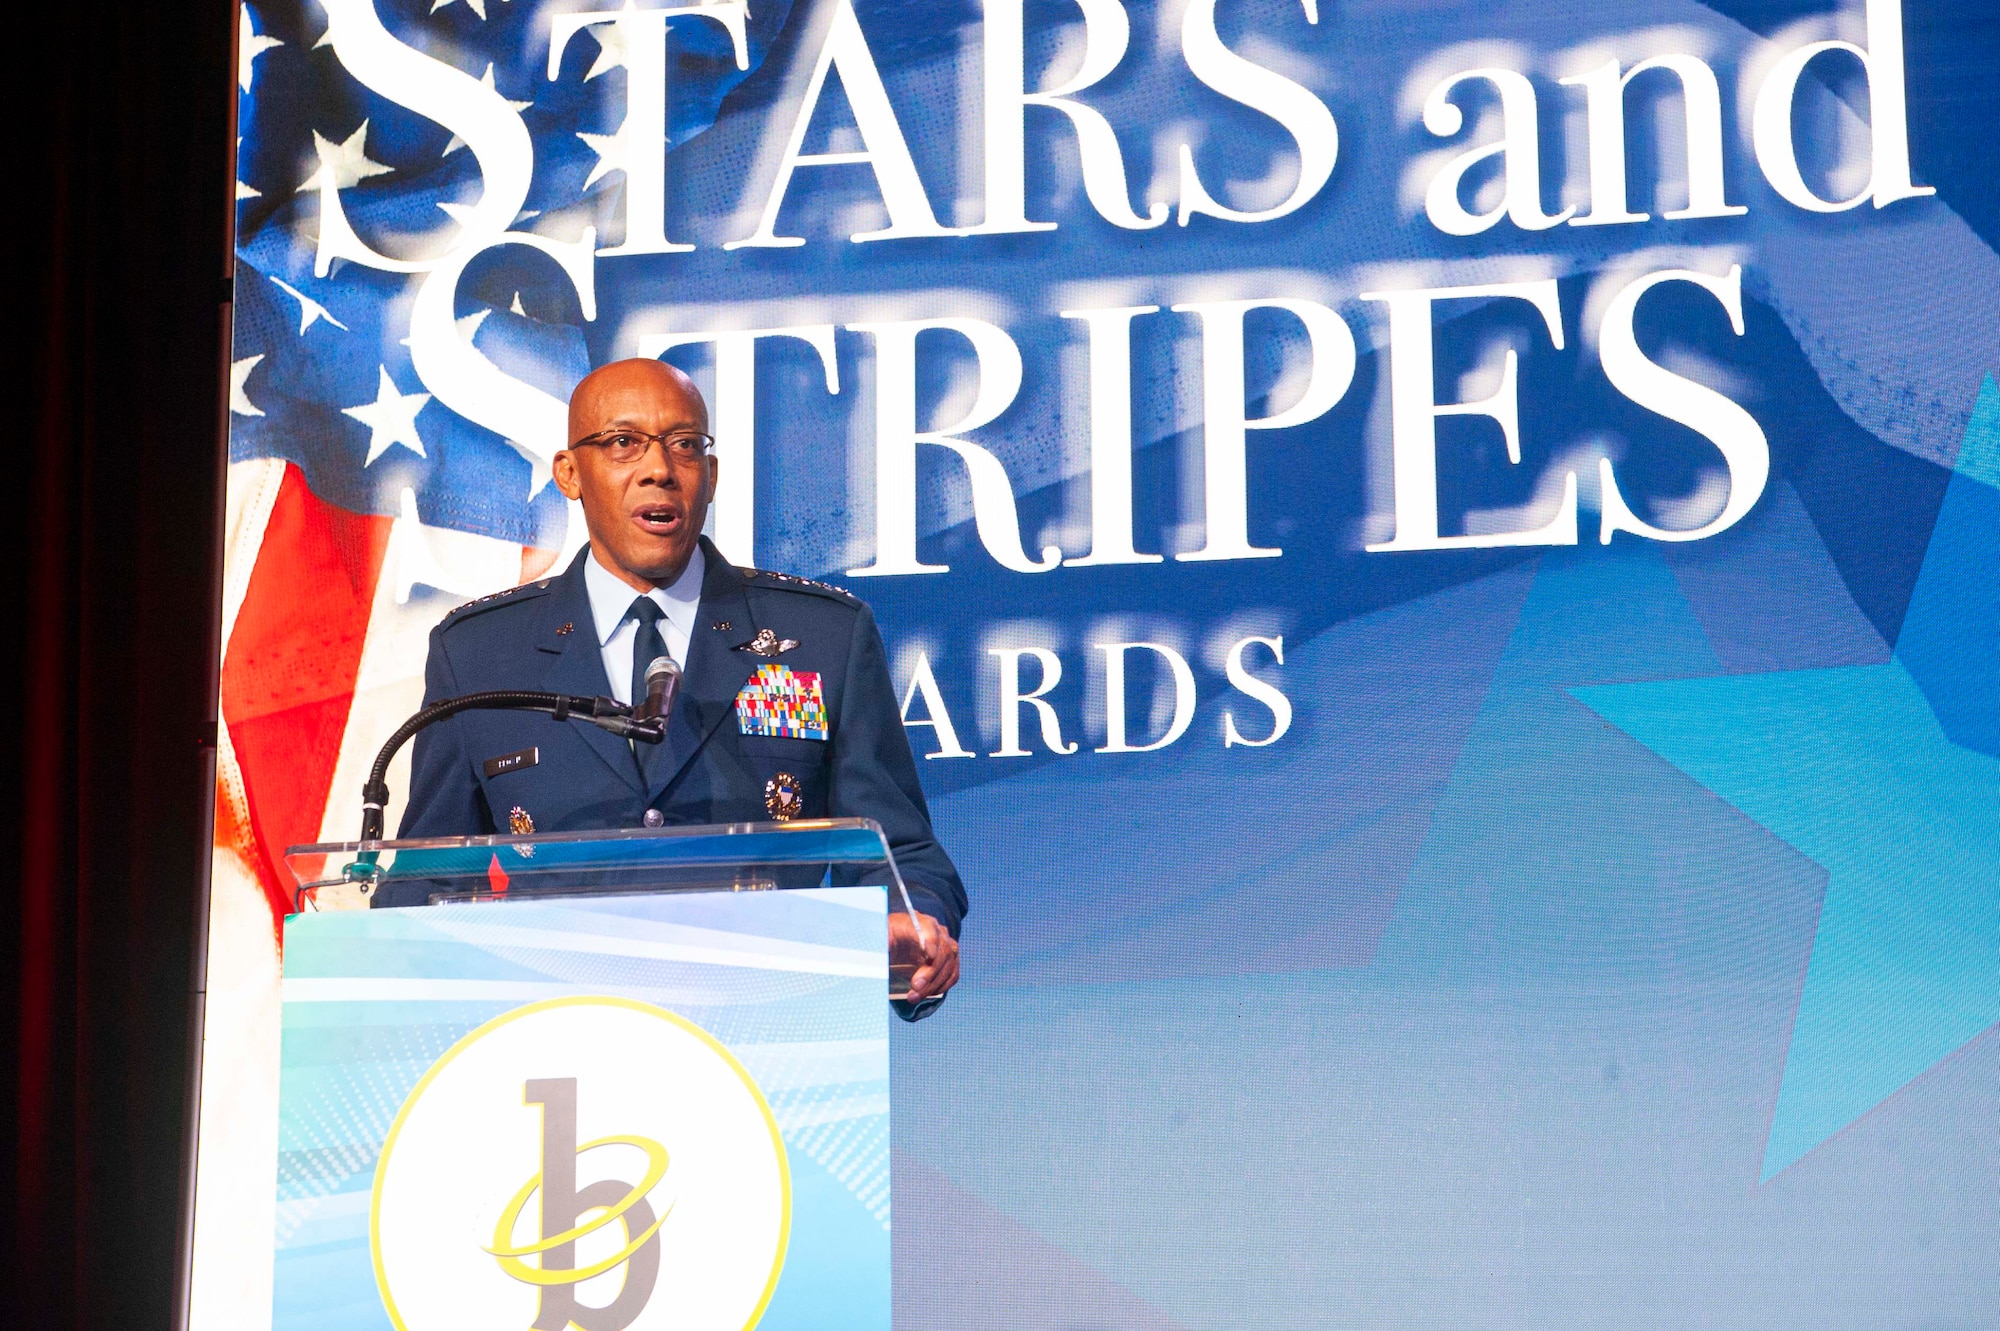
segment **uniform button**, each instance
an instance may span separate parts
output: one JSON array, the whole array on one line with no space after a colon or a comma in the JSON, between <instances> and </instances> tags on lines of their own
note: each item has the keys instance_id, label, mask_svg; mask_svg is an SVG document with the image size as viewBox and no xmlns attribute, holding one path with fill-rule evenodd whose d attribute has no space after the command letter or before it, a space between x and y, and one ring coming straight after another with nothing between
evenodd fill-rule
<instances>
[{"instance_id":1,"label":"uniform button","mask_svg":"<svg viewBox=\"0 0 2000 1331\"><path fill-rule=\"evenodd\" d=\"M664 815L659 809L648 808L643 815L643 826L650 828L661 827L664 823Z\"/></svg>"}]
</instances>

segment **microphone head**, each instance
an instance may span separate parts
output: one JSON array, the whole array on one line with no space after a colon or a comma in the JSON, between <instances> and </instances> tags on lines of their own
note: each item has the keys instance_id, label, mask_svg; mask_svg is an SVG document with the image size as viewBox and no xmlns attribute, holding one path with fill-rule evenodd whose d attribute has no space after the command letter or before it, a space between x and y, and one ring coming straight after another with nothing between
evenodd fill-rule
<instances>
[{"instance_id":1,"label":"microphone head","mask_svg":"<svg viewBox=\"0 0 2000 1331\"><path fill-rule=\"evenodd\" d=\"M677 676L681 673L681 666L670 657L662 655L653 659L646 668L644 676L645 682L649 685L659 678Z\"/></svg>"}]
</instances>

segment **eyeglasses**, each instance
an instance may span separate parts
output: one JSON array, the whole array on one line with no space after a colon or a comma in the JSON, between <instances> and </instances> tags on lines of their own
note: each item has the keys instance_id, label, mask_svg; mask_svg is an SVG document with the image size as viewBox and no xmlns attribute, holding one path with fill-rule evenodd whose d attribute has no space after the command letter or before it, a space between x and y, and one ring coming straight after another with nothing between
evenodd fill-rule
<instances>
[{"instance_id":1,"label":"eyeglasses","mask_svg":"<svg viewBox=\"0 0 2000 1331\"><path fill-rule=\"evenodd\" d=\"M630 428L619 428L598 433L573 442L569 447L602 447L612 464L623 465L634 463L643 457L654 443L659 443L669 459L679 462L693 461L705 455L714 445L714 437L700 432L677 430L659 434L650 434Z\"/></svg>"}]
</instances>

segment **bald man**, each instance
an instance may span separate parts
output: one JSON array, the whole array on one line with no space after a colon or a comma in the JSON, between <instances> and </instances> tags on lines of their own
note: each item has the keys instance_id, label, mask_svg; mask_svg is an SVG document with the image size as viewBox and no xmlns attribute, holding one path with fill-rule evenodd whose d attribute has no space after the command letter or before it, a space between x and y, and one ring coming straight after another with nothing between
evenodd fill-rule
<instances>
[{"instance_id":1,"label":"bald man","mask_svg":"<svg viewBox=\"0 0 2000 1331\"><path fill-rule=\"evenodd\" d=\"M418 734L408 804L399 833L404 838L866 816L881 823L922 921L891 911L891 953L917 965L906 1015L927 1010L958 978L957 933L967 902L957 871L935 838L875 624L867 605L842 590L804 579L733 567L701 533L719 475L704 401L685 374L657 360L626 360L596 369L579 384L569 403L568 446L552 459L554 483L582 507L590 543L562 574L457 608L430 635L425 703L487 690L527 689L632 700L646 697L645 669L659 655L671 656L685 672L664 744L639 746L588 725L552 726L545 717L494 711L465 712ZM391 880L377 905L419 904L424 885Z\"/></svg>"}]
</instances>

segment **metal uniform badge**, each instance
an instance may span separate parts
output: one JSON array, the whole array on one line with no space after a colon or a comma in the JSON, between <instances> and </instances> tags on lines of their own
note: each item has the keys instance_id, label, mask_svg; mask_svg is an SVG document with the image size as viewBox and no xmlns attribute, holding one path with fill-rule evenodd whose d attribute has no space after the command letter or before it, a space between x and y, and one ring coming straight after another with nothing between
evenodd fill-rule
<instances>
[{"instance_id":1,"label":"metal uniform badge","mask_svg":"<svg viewBox=\"0 0 2000 1331\"><path fill-rule=\"evenodd\" d=\"M532 834L536 829L531 815L522 806L514 806L509 813L509 826L512 834L524 836Z\"/></svg>"},{"instance_id":2,"label":"metal uniform badge","mask_svg":"<svg viewBox=\"0 0 2000 1331\"><path fill-rule=\"evenodd\" d=\"M748 736L781 737L825 741L829 738L827 714L818 672L796 671L780 663L763 664L737 694L735 701L741 734Z\"/></svg>"},{"instance_id":3,"label":"metal uniform badge","mask_svg":"<svg viewBox=\"0 0 2000 1331\"><path fill-rule=\"evenodd\" d=\"M780 771L765 782L764 797L766 810L775 821L784 822L795 818L802 812L804 807L801 782L794 775Z\"/></svg>"},{"instance_id":4,"label":"metal uniform badge","mask_svg":"<svg viewBox=\"0 0 2000 1331\"><path fill-rule=\"evenodd\" d=\"M733 650L749 652L764 657L773 657L794 649L800 645L798 640L778 637L769 627L759 629L752 639L736 646Z\"/></svg>"}]
</instances>

